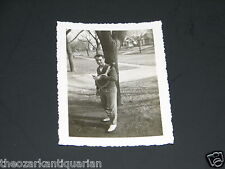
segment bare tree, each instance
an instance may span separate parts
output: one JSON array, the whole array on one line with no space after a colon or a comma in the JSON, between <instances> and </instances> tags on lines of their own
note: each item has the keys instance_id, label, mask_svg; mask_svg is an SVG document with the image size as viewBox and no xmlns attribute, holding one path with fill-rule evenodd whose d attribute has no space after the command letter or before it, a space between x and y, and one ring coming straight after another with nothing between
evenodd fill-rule
<instances>
[{"instance_id":1,"label":"bare tree","mask_svg":"<svg viewBox=\"0 0 225 169\"><path fill-rule=\"evenodd\" d=\"M73 72L75 71L75 67L73 61L73 53L70 45L83 31L82 29L73 39L69 41L68 36L68 35L71 31L71 29L68 29L66 32L66 43L67 55L69 62L70 67L70 71Z\"/></svg>"},{"instance_id":2,"label":"bare tree","mask_svg":"<svg viewBox=\"0 0 225 169\"><path fill-rule=\"evenodd\" d=\"M141 44L143 36L141 33L141 35L137 37L138 45L140 54L142 51L142 42Z\"/></svg>"},{"instance_id":3,"label":"bare tree","mask_svg":"<svg viewBox=\"0 0 225 169\"><path fill-rule=\"evenodd\" d=\"M130 42L133 43L134 48L135 46L139 48L139 52L142 53L142 47L145 42L144 42L145 40L144 39L147 33L149 34L152 34L151 30L134 30L130 31L127 31L128 36L126 37L128 38L132 41ZM150 40L153 37L149 37ZM148 35L150 36L152 35Z\"/></svg>"},{"instance_id":4,"label":"bare tree","mask_svg":"<svg viewBox=\"0 0 225 169\"><path fill-rule=\"evenodd\" d=\"M139 51L141 54L142 50L142 44L143 34L142 33L140 34L135 36L132 38L136 41L139 48Z\"/></svg>"},{"instance_id":5,"label":"bare tree","mask_svg":"<svg viewBox=\"0 0 225 169\"><path fill-rule=\"evenodd\" d=\"M95 48L96 52L96 54L99 54L100 46L100 42L96 32L95 31L95 35L92 34L91 31L88 31L89 33L95 41L96 45L95 47L92 43L91 45Z\"/></svg>"},{"instance_id":6,"label":"bare tree","mask_svg":"<svg viewBox=\"0 0 225 169\"><path fill-rule=\"evenodd\" d=\"M89 53L88 52L90 48L91 45L92 47L96 52L96 54L99 54L100 46L101 45L98 37L96 33L95 32L93 33L90 31L86 31L89 33L84 35L81 37L83 38L78 40L84 43L87 43L86 48L86 50L89 57Z\"/></svg>"},{"instance_id":7,"label":"bare tree","mask_svg":"<svg viewBox=\"0 0 225 169\"><path fill-rule=\"evenodd\" d=\"M89 56L90 44L93 46L93 45L88 38L85 37L85 40L82 39L78 39L79 41L83 43L85 50L87 54L87 56Z\"/></svg>"},{"instance_id":8,"label":"bare tree","mask_svg":"<svg viewBox=\"0 0 225 169\"><path fill-rule=\"evenodd\" d=\"M118 76L119 77L118 62L118 54L117 56L118 49L120 46L120 35L124 32L120 31L96 31L97 34L101 44L105 58L106 63L111 64L109 65L114 66L117 72ZM116 83L117 89L117 97L118 95L117 99L118 105L121 105L121 94L120 90L119 79L118 80Z\"/></svg>"},{"instance_id":9,"label":"bare tree","mask_svg":"<svg viewBox=\"0 0 225 169\"><path fill-rule=\"evenodd\" d=\"M75 66L74 65L72 56L72 52L71 48L69 44L68 35L71 31L71 29L70 29L66 31L66 43L67 55L69 62L70 67L70 71L73 72L75 71Z\"/></svg>"},{"instance_id":10,"label":"bare tree","mask_svg":"<svg viewBox=\"0 0 225 169\"><path fill-rule=\"evenodd\" d=\"M68 42L69 43L73 42L83 31L82 29L78 34L77 32L77 34L73 39ZM67 34L72 31L71 30L71 28L70 30Z\"/></svg>"}]
</instances>

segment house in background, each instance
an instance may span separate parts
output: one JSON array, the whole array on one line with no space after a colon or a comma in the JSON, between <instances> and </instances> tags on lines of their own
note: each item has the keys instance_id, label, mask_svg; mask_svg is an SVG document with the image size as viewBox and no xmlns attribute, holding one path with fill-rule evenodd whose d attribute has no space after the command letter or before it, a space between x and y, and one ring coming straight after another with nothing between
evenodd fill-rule
<instances>
[{"instance_id":1,"label":"house in background","mask_svg":"<svg viewBox=\"0 0 225 169\"><path fill-rule=\"evenodd\" d=\"M137 42L131 37L126 37L123 42L123 46L125 47L129 47L128 48L137 46Z\"/></svg>"},{"instance_id":2,"label":"house in background","mask_svg":"<svg viewBox=\"0 0 225 169\"><path fill-rule=\"evenodd\" d=\"M150 45L154 45L153 38L153 34L151 29L149 30L144 31L146 32L142 32L138 34L135 31L135 34L129 33L128 32L127 38L126 36L123 42L123 46L126 47L130 48L131 47L135 47L141 45L141 46Z\"/></svg>"}]
</instances>

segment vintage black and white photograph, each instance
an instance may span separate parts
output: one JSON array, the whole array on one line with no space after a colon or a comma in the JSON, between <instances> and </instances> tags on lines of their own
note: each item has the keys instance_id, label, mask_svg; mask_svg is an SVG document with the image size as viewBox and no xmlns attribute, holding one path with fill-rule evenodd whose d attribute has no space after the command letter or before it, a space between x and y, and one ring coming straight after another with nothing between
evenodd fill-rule
<instances>
[{"instance_id":1,"label":"vintage black and white photograph","mask_svg":"<svg viewBox=\"0 0 225 169\"><path fill-rule=\"evenodd\" d=\"M170 108L169 89L167 79L166 63L163 40L162 22L158 21L157 22L121 24L89 24L62 22L57 22L57 56L58 78L58 100L59 122L59 144L63 145L94 146L126 146L153 145L172 144L174 139L171 119L172 117Z\"/></svg>"}]
</instances>

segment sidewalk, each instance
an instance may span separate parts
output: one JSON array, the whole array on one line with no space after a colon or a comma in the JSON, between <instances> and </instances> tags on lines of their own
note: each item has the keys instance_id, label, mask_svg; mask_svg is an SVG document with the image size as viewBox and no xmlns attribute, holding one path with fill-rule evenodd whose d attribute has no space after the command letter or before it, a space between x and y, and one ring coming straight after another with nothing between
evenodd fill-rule
<instances>
[{"instance_id":1,"label":"sidewalk","mask_svg":"<svg viewBox=\"0 0 225 169\"><path fill-rule=\"evenodd\" d=\"M125 70L119 72L119 78L120 82L124 82L138 80L150 77L156 76L156 73L155 66L146 66L133 64L123 63L118 63L119 65L123 65L127 66L136 67L135 69ZM73 87L89 89L93 89L95 88L95 84L91 74L86 74L78 75L70 73L68 75L70 80L69 81L69 90L72 89L72 85ZM94 60L91 58L89 58L79 57L85 59ZM93 72L93 74L96 74L96 72Z\"/></svg>"}]
</instances>

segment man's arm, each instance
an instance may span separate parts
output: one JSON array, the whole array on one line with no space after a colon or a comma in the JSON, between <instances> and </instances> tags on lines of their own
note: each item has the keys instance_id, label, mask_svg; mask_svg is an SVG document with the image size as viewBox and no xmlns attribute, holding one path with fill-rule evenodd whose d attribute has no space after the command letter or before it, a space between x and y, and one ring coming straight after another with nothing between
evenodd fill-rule
<instances>
[{"instance_id":1,"label":"man's arm","mask_svg":"<svg viewBox=\"0 0 225 169\"><path fill-rule=\"evenodd\" d=\"M111 67L111 69L108 75L109 76L104 76L103 78L107 80L113 81L117 81L118 80L118 76L116 71L114 67Z\"/></svg>"},{"instance_id":2,"label":"man's arm","mask_svg":"<svg viewBox=\"0 0 225 169\"><path fill-rule=\"evenodd\" d=\"M97 84L96 80L96 76L93 76L94 81L95 79L96 91L96 95L99 96L100 95L100 91L98 90L100 90L98 85ZM97 77L99 74L99 66L97 69Z\"/></svg>"}]
</instances>

